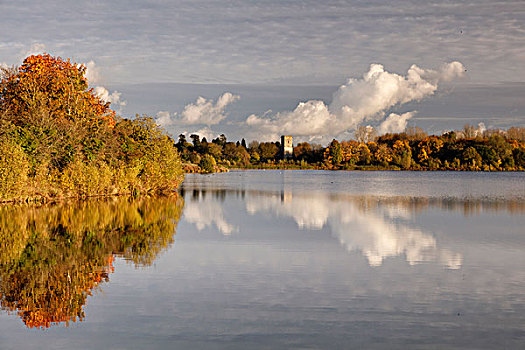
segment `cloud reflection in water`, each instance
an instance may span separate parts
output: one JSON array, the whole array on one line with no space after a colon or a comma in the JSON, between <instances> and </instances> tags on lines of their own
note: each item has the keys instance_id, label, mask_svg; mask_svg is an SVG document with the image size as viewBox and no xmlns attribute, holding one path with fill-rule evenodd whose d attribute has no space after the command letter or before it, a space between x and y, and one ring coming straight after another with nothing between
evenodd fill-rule
<instances>
[{"instance_id":1,"label":"cloud reflection in water","mask_svg":"<svg viewBox=\"0 0 525 350\"><path fill-rule=\"evenodd\" d=\"M246 206L248 213L253 214L265 212L278 216L293 218L300 229L317 230L328 227L331 232L348 251L360 251L368 260L370 266L381 266L384 259L403 255L408 263L412 265L423 262L437 262L451 269L457 269L461 267L462 257L460 253L455 253L448 249L439 247L433 235L410 226L410 220L411 216L408 208L400 203L393 203L383 204L379 198L367 197L335 196L323 193L300 194L284 193L280 195L254 196L247 195Z\"/></svg>"},{"instance_id":2,"label":"cloud reflection in water","mask_svg":"<svg viewBox=\"0 0 525 350\"><path fill-rule=\"evenodd\" d=\"M238 227L227 222L224 217L223 207L217 197L211 198L205 198L205 192L201 192L200 198L198 192L194 192L193 197L187 201L184 211L185 220L196 225L196 228L201 231L208 227L212 227L215 226L222 234L227 235L238 231Z\"/></svg>"},{"instance_id":3,"label":"cloud reflection in water","mask_svg":"<svg viewBox=\"0 0 525 350\"><path fill-rule=\"evenodd\" d=\"M431 232L426 232L415 226L413 217L415 212L429 203L421 199L406 197L353 196L320 192L300 192L284 191L280 192L206 189L208 190L193 190L192 196L187 196L184 214L186 221L195 225L199 231L214 227L224 235L229 235L233 232L243 231L239 213L228 213L224 201L231 202L237 199L243 202L240 207L245 209L249 216L264 216L268 223L268 227L274 224L276 218L292 218L299 230L311 230L316 231L327 229L348 252L359 252L365 256L370 266L381 266L386 258L403 257L411 265L434 262L451 269L460 269L463 259L462 255L447 247L442 247Z\"/></svg>"}]
</instances>

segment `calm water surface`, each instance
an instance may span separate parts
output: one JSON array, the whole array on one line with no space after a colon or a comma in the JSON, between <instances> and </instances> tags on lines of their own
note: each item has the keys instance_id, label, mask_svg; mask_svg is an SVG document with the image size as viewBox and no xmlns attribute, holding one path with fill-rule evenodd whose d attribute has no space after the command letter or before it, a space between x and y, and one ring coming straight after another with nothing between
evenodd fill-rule
<instances>
[{"instance_id":1,"label":"calm water surface","mask_svg":"<svg viewBox=\"0 0 525 350\"><path fill-rule=\"evenodd\" d=\"M0 316L0 349L40 348L179 349L525 349L525 173L261 171L234 171L224 174L188 175L178 197L158 199L93 201L36 208L0 206L0 290L3 311Z\"/></svg>"}]
</instances>

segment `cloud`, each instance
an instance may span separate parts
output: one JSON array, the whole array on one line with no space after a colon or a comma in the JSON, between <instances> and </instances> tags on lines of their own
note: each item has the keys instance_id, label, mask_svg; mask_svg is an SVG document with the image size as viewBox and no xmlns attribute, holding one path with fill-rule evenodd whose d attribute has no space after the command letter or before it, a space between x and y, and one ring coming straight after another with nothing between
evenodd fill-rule
<instances>
[{"instance_id":1,"label":"cloud","mask_svg":"<svg viewBox=\"0 0 525 350\"><path fill-rule=\"evenodd\" d=\"M370 65L369 71L365 73L361 79L350 79L333 94L332 102L327 106L323 101L315 100L301 102L292 112L282 112L270 117L251 115L245 120L245 124L250 127L257 127L257 132L269 138L274 138L283 133L301 137L335 137L343 133L353 130L364 121L383 120L386 111L392 107L414 101L418 101L433 94L438 88L439 83L463 76L465 71L463 65L459 62L453 62L443 66L440 70L428 70L412 65L405 76L385 71L383 66L379 64ZM383 129L401 128L412 115L406 113L401 116L394 114L385 119Z\"/></svg>"},{"instance_id":2,"label":"cloud","mask_svg":"<svg viewBox=\"0 0 525 350\"><path fill-rule=\"evenodd\" d=\"M228 105L238 100L241 97L228 92L226 92L217 99L216 103L211 99L208 100L202 97L198 97L195 103L188 104L185 107L178 122L182 124L191 125L197 124L212 125L217 124L226 118L225 109Z\"/></svg>"},{"instance_id":3,"label":"cloud","mask_svg":"<svg viewBox=\"0 0 525 350\"><path fill-rule=\"evenodd\" d=\"M228 105L240 99L240 96L225 91L218 99L215 103L213 99L206 99L202 97L198 97L196 101L185 106L181 114L175 113L172 114L168 111L161 111L157 112L156 117L157 124L164 127L175 125L205 125L205 127L192 132L183 130L182 134L197 134L203 137L212 138L218 134L210 129L210 125L216 125L226 118L225 110Z\"/></svg>"},{"instance_id":4,"label":"cloud","mask_svg":"<svg viewBox=\"0 0 525 350\"><path fill-rule=\"evenodd\" d=\"M157 124L163 127L165 127L173 124L173 120L171 117L170 112L166 111L158 111L156 115L156 120Z\"/></svg>"},{"instance_id":5,"label":"cloud","mask_svg":"<svg viewBox=\"0 0 525 350\"><path fill-rule=\"evenodd\" d=\"M486 127L484 123L483 122L479 122L481 123L478 123L478 127L475 132L476 137L477 136L481 136L486 131Z\"/></svg>"},{"instance_id":6,"label":"cloud","mask_svg":"<svg viewBox=\"0 0 525 350\"><path fill-rule=\"evenodd\" d=\"M208 127L203 127L203 128L191 130L184 130L181 132L177 132L178 136L180 134L184 134L188 139L190 135L194 134L198 135L201 139L205 137L208 141L210 141L215 138L220 134ZM164 127L167 125L158 124Z\"/></svg>"},{"instance_id":7,"label":"cloud","mask_svg":"<svg viewBox=\"0 0 525 350\"><path fill-rule=\"evenodd\" d=\"M380 135L388 133L398 133L402 132L406 129L408 120L414 116L415 112L408 112L401 115L395 114L397 113L392 113L379 125L376 132Z\"/></svg>"},{"instance_id":8,"label":"cloud","mask_svg":"<svg viewBox=\"0 0 525 350\"><path fill-rule=\"evenodd\" d=\"M89 84L95 84L99 83L101 77L100 70L96 65L96 63L92 60L91 60L83 65L86 67L85 77L88 81Z\"/></svg>"},{"instance_id":9,"label":"cloud","mask_svg":"<svg viewBox=\"0 0 525 350\"><path fill-rule=\"evenodd\" d=\"M226 6L220 1L206 1L204 6L196 6L187 1L163 1L147 8L147 14L156 21L142 21L138 27L133 20L144 10L139 2L126 3L122 1L97 2L97 9L87 8L79 12L77 2L69 1L37 4L33 1L1 2L3 16L0 25L2 36L2 59L10 64L17 63L15 56L21 48L35 40L45 41L49 47L57 48L66 57L105 56L105 62L122 67L107 72L105 78L109 81L140 83L179 81L187 83L254 83L303 81L308 84L332 84L341 79L340 71L350 71L354 75L377 57L394 69L399 71L410 64L414 57L430 64L437 64L455 56L467 64L472 78L486 82L511 81L525 81L525 70L508 68L522 66L525 49L522 2L474 0L464 2L434 1L416 1L395 0L387 5L381 1L309 1L307 6L298 6L296 1L269 0L263 2L251 1L235 7ZM182 17L174 22L174 13Z\"/></svg>"},{"instance_id":10,"label":"cloud","mask_svg":"<svg viewBox=\"0 0 525 350\"><path fill-rule=\"evenodd\" d=\"M110 102L113 106L117 106L117 110L120 114L122 107L126 106L127 102L123 100L121 100L121 93L116 91L114 91L110 95L110 93L105 87L101 86L97 86L95 89L95 94L101 99L105 102Z\"/></svg>"},{"instance_id":11,"label":"cloud","mask_svg":"<svg viewBox=\"0 0 525 350\"><path fill-rule=\"evenodd\" d=\"M116 110L118 113L122 113L123 107L127 105L127 102L121 98L122 93L115 91L111 93L103 86L96 86L94 89L95 94L102 100L107 103L108 101L112 106L112 108ZM102 76L100 72L100 68L96 65L95 61L91 60L86 63L82 63L86 68L84 75L90 85L94 85L101 82Z\"/></svg>"},{"instance_id":12,"label":"cloud","mask_svg":"<svg viewBox=\"0 0 525 350\"><path fill-rule=\"evenodd\" d=\"M277 113L275 116L268 118L264 116L260 117L252 114L246 120L246 124L258 133L262 133L262 139L278 139L279 135L284 133L296 136L322 136L335 133L334 125L337 123L337 118L334 114L330 113L324 102L316 100L311 100L306 102L301 102L293 111Z\"/></svg>"},{"instance_id":13,"label":"cloud","mask_svg":"<svg viewBox=\"0 0 525 350\"><path fill-rule=\"evenodd\" d=\"M22 61L23 60L29 56L43 53L46 49L46 45L41 43L33 43L30 47L29 49L20 51L19 55Z\"/></svg>"},{"instance_id":14,"label":"cloud","mask_svg":"<svg viewBox=\"0 0 525 350\"><path fill-rule=\"evenodd\" d=\"M194 134L195 134L199 135L201 139L205 137L206 137L209 142L219 134L208 127L204 127L195 131L189 131L184 133L188 136Z\"/></svg>"}]
</instances>

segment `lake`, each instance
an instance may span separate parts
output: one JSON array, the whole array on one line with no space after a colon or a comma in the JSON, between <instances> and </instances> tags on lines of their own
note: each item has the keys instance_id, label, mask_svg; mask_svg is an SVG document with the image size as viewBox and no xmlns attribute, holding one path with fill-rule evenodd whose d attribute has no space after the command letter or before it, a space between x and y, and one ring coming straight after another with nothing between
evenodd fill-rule
<instances>
[{"instance_id":1,"label":"lake","mask_svg":"<svg viewBox=\"0 0 525 350\"><path fill-rule=\"evenodd\" d=\"M445 172L356 172L253 170L207 175L188 174L177 196L157 198L92 200L54 205L0 207L0 288L2 307L0 314L0 348L111 349L523 349L525 341L525 173Z\"/></svg>"}]
</instances>

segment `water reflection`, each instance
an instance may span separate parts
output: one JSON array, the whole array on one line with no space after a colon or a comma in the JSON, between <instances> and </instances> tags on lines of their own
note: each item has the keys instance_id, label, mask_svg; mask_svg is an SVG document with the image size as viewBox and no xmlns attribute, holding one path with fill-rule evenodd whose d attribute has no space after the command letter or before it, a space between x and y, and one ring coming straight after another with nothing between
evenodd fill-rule
<instances>
[{"instance_id":1,"label":"water reflection","mask_svg":"<svg viewBox=\"0 0 525 350\"><path fill-rule=\"evenodd\" d=\"M159 253L173 243L175 231L183 206L183 200L178 196L135 200L124 199L94 200L37 207L8 205L0 207L0 288L2 308L21 317L26 326L46 328L55 324L82 321L85 316L83 308L87 298L101 283L109 281L109 275L114 271L113 262L116 257L121 257L138 266L151 264Z\"/></svg>"},{"instance_id":2,"label":"water reflection","mask_svg":"<svg viewBox=\"0 0 525 350\"><path fill-rule=\"evenodd\" d=\"M229 235L233 232L238 231L238 227L227 222L224 217L224 211L222 203L224 201L225 191L216 191L213 198L206 198L206 190L200 191L194 190L191 196L191 200L188 200L184 211L184 217L186 221L195 224L196 228L200 231L208 227L216 227L223 235Z\"/></svg>"},{"instance_id":3,"label":"water reflection","mask_svg":"<svg viewBox=\"0 0 525 350\"><path fill-rule=\"evenodd\" d=\"M402 257L411 265L422 263L436 263L450 269L459 269L463 262L463 255L452 246L447 246L437 240L435 234L419 227L415 222L416 216L433 209L457 212L467 216L494 211L503 211L509 214L521 214L525 212L525 204L520 201L500 201L482 198L472 199L436 198L391 196L387 197L336 193L293 191L283 190L279 192L248 190L236 190L214 189L209 187L205 190L191 189L191 198L183 191L187 199L185 217L187 221L194 224L199 231L214 226L225 235L239 230L240 224L234 220L242 220L243 216L238 213L228 216L224 208L224 202L238 201L242 203L241 207L249 216L266 216L269 228L277 218L292 219L299 230L328 230L348 252L360 252L367 260L370 266L381 266L386 258Z\"/></svg>"},{"instance_id":4,"label":"water reflection","mask_svg":"<svg viewBox=\"0 0 525 350\"><path fill-rule=\"evenodd\" d=\"M329 195L321 193L301 194L294 195L287 193L279 195L260 196L256 198L249 198L246 202L247 211L252 214L263 212L269 212L274 215L292 217L300 229L308 229L319 230L327 226L330 231L348 251L359 251L367 258L370 266L378 266L382 265L383 260L389 257L403 256L411 265L422 262L436 261L449 268L458 269L461 265L462 259L461 255L437 246L436 240L431 234L409 225L410 213L405 206L394 204L384 204L376 198Z\"/></svg>"}]
</instances>

